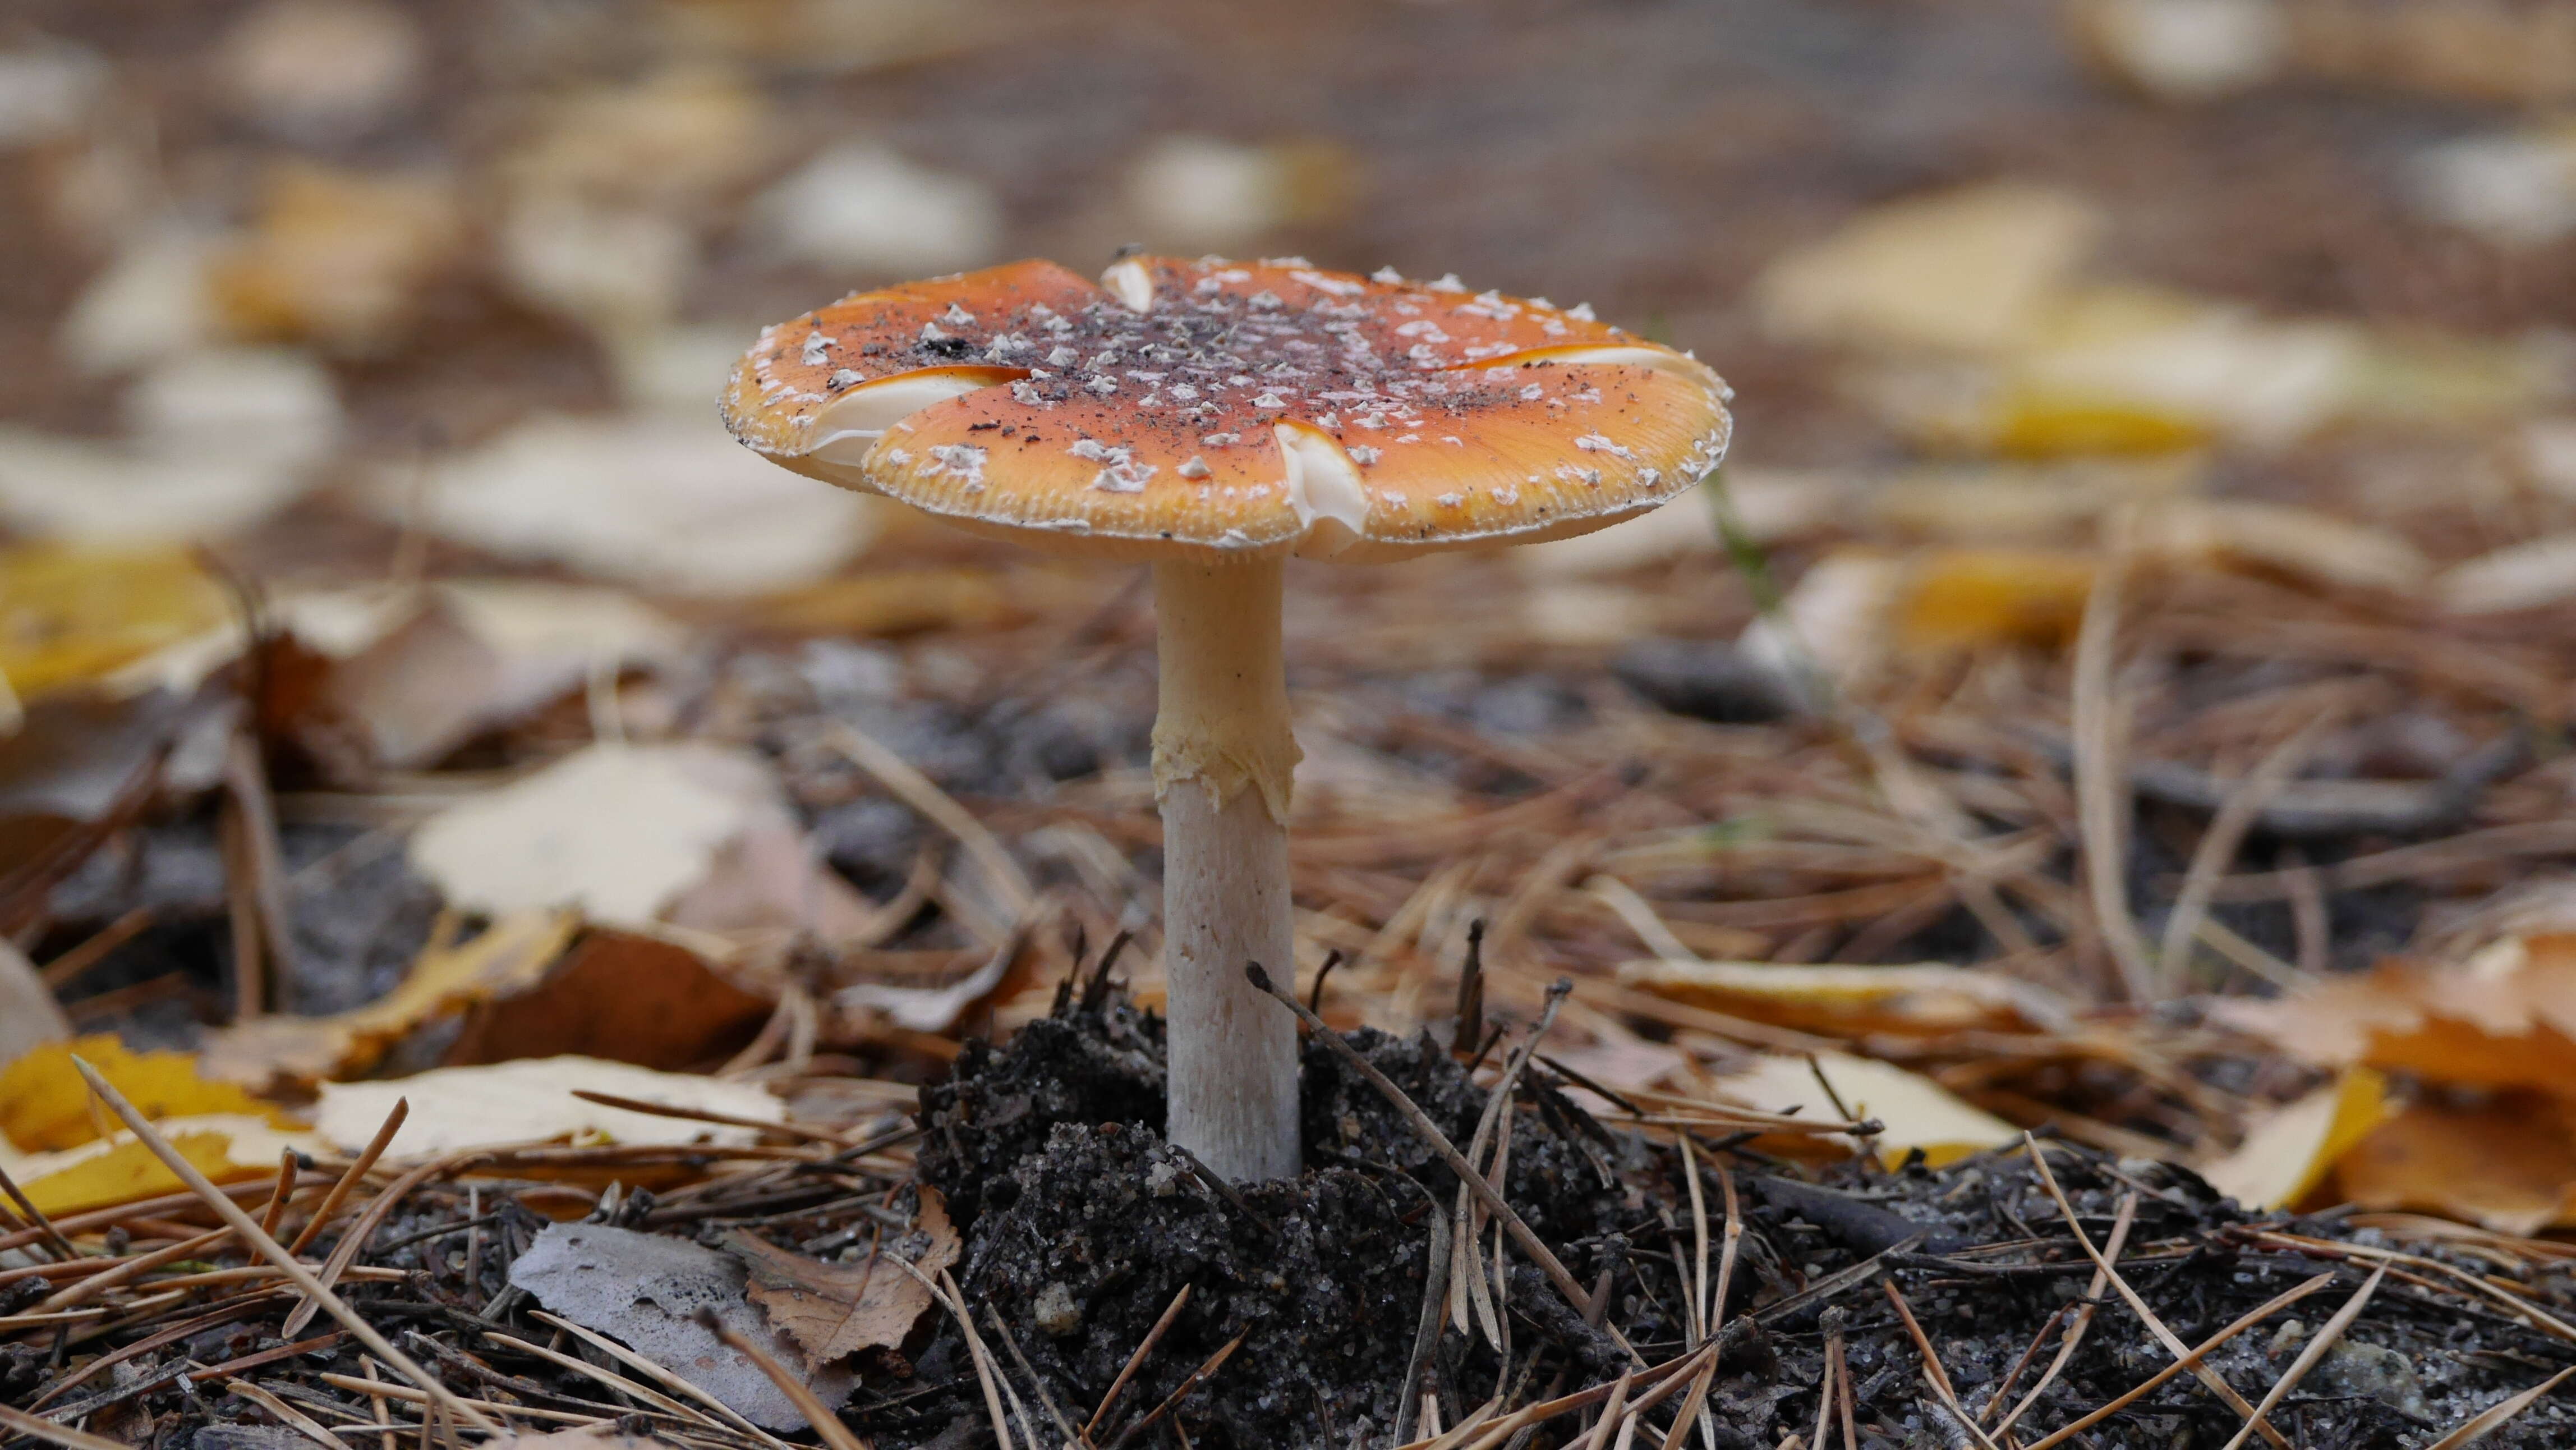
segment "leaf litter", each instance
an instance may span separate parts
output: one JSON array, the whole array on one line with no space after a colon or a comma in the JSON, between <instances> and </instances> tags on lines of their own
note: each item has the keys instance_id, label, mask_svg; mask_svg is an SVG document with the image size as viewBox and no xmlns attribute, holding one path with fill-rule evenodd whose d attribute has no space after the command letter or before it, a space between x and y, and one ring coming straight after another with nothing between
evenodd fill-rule
<instances>
[{"instance_id":1,"label":"leaf litter","mask_svg":"<svg viewBox=\"0 0 2576 1450\"><path fill-rule=\"evenodd\" d=\"M1065 63L1153 73L1119 27L989 27L953 5L665 5L612 36L579 7L504 15L486 37L356 3L265 6L202 30L234 120L215 127L126 36L72 13L0 59L13 213L0 550L0 920L62 1022L190 1065L153 1079L91 1037L75 1047L158 1125L119 1129L61 1076L8 1097L0 1380L9 1433L242 1450L391 1435L759 1445L803 1414L759 1360L813 1381L872 1443L1727 1444L2558 1444L2575 1153L2550 888L2566 862L2567 290L2557 202L2547 8L2076 5L2084 60L2162 104L2053 81L2044 100L1959 108L1957 69L1896 63L1966 21L1925 12L1823 42L1831 17L1743 12L1722 53L1771 58L1701 96L1681 147L1616 104L1561 107L1549 147L1451 146L1363 85L1311 136L1280 133L1299 38L1133 2L1189 72L1231 77L1186 137L1101 119L1102 194L1011 172L995 85L1045 106ZM1031 567L753 463L721 440L691 379L781 299L871 282L804 271L851 156L867 161L869 238L1075 255L1165 227L1509 274L1494 231L1349 204L1363 181L1624 219L1552 235L1545 263L1723 363L1759 413L1762 452L1698 499L1589 539L1300 589L1299 961L1274 964L1423 1117L1309 1038L1306 1178L1218 1185L1161 1142L1149 621L1116 578ZM512 1279L575 1231L678 1284L609 1334ZM1681 10L1645 7L1558 31L1656 73L1711 54ZM1897 168L1827 72L1880 65L1879 102L1959 119ZM2311 116L2322 79L2381 130L2289 127L2257 147L2223 94ZM1486 105L1491 41L1462 35L1405 95ZM329 1287L305 1290L187 1178L210 1178ZM2030 26L1995 53L2002 72L2060 75L2059 38ZM398 1363L316 1316L327 1294L401 1343ZM1559 973L1576 983L1520 1076L1502 1079ZM1498 1180L1493 1204L1466 1189L1421 1126ZM2438 96L2464 119L2431 128L2382 96ZM722 1394L675 1371L726 1354ZM1335 16L1412 55L1392 22Z\"/></svg>"}]
</instances>

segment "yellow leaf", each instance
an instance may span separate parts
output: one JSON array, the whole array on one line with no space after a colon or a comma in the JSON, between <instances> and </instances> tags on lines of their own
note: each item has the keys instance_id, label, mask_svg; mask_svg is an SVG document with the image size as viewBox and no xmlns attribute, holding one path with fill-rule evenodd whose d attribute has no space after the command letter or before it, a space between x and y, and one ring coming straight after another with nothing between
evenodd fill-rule
<instances>
[{"instance_id":1,"label":"yellow leaf","mask_svg":"<svg viewBox=\"0 0 2576 1450\"><path fill-rule=\"evenodd\" d=\"M2387 962L2367 973L2331 978L2278 999L2225 1001L2213 1009L2218 1021L2265 1038L2295 1058L2326 1068L2356 1065L2415 1074L2430 1082L2501 1088L2536 1088L2576 1098L2576 934L2537 933L2496 943L2462 964L2438 965L2402 960Z\"/></svg>"},{"instance_id":2,"label":"yellow leaf","mask_svg":"<svg viewBox=\"0 0 2576 1450\"><path fill-rule=\"evenodd\" d=\"M2259 1209L2292 1208L2317 1186L2345 1153L2390 1117L2383 1077L2373 1070L2355 1069L2259 1121L2236 1151L2202 1169L2203 1176L2213 1187L2247 1207Z\"/></svg>"},{"instance_id":3,"label":"yellow leaf","mask_svg":"<svg viewBox=\"0 0 2576 1450\"><path fill-rule=\"evenodd\" d=\"M68 1214L176 1192L184 1186L153 1153L130 1133L120 1131L115 1138L58 1153L17 1157L0 1153L35 1205L49 1215ZM159 1128L185 1160L218 1183L245 1181L274 1173L282 1149L320 1151L323 1141L307 1131L280 1132L263 1118L211 1113L164 1119Z\"/></svg>"},{"instance_id":4,"label":"yellow leaf","mask_svg":"<svg viewBox=\"0 0 2576 1450\"><path fill-rule=\"evenodd\" d=\"M2006 1145L2020 1136L2018 1128L1963 1101L1930 1079L1882 1061L1827 1051L1813 1056L1765 1055L1717 1084L1724 1095L1752 1108L1826 1119L1840 1118L1836 1096L1855 1118L1877 1120L1884 1129L1872 1142L1882 1161L1893 1167L1918 1147L1935 1167L1986 1149ZM1838 1145L1842 1140L1781 1136L1758 1140L1764 1149L1812 1155L1821 1146Z\"/></svg>"},{"instance_id":5,"label":"yellow leaf","mask_svg":"<svg viewBox=\"0 0 2576 1450\"><path fill-rule=\"evenodd\" d=\"M1907 644L1923 646L1968 646L1996 643L2023 643L2055 647L2072 637L2093 584L2095 563L2085 555L2037 549L1954 549L1925 554L1912 565L1896 621L1900 635Z\"/></svg>"},{"instance_id":6,"label":"yellow leaf","mask_svg":"<svg viewBox=\"0 0 2576 1450\"><path fill-rule=\"evenodd\" d=\"M1647 961L1621 966L1621 982L1663 997L1754 1020L1811 1031L1853 1034L1873 1032L1935 1033L1969 1029L2021 1030L2063 1018L2064 1010L2024 984L1977 970L1933 963L1904 966L1799 965L1766 963Z\"/></svg>"},{"instance_id":7,"label":"yellow leaf","mask_svg":"<svg viewBox=\"0 0 2576 1450\"><path fill-rule=\"evenodd\" d=\"M263 1017L212 1034L201 1056L207 1074L226 1081L264 1085L280 1080L304 1086L371 1067L396 1041L420 1025L498 995L531 987L563 953L581 924L572 912L537 911L504 915L462 946L433 941L394 990L370 1005L324 1018Z\"/></svg>"},{"instance_id":8,"label":"yellow leaf","mask_svg":"<svg viewBox=\"0 0 2576 1450\"><path fill-rule=\"evenodd\" d=\"M112 1035L98 1035L37 1047L0 1072L0 1133L22 1151L68 1149L97 1139L99 1117L92 1114L87 1087L72 1064L73 1055L84 1057L146 1116L153 1119L202 1114L232 1114L263 1118L283 1125L290 1121L234 1084L204 1081L190 1055L177 1052L132 1053Z\"/></svg>"},{"instance_id":9,"label":"yellow leaf","mask_svg":"<svg viewBox=\"0 0 2576 1450\"><path fill-rule=\"evenodd\" d=\"M2365 1208L2431 1211L2517 1236L2576 1221L2576 1142L2571 1142L2565 1103L2532 1094L2507 1094L2465 1108L2419 1103L2376 1127L2340 1156L2334 1170L2341 1196Z\"/></svg>"},{"instance_id":10,"label":"yellow leaf","mask_svg":"<svg viewBox=\"0 0 2576 1450\"><path fill-rule=\"evenodd\" d=\"M68 1168L47 1175L26 1186L31 1202L47 1215L59 1215L139 1200L178 1190L184 1185L142 1142L129 1140ZM257 1175L262 1169L236 1167L229 1156L230 1139L218 1132L193 1132L171 1137L172 1146L193 1166L217 1182Z\"/></svg>"},{"instance_id":11,"label":"yellow leaf","mask_svg":"<svg viewBox=\"0 0 2576 1450\"><path fill-rule=\"evenodd\" d=\"M0 674L21 699L94 680L161 649L197 637L223 624L231 606L218 585L198 568L185 550L173 548L95 548L50 544L31 544L0 549Z\"/></svg>"}]
</instances>

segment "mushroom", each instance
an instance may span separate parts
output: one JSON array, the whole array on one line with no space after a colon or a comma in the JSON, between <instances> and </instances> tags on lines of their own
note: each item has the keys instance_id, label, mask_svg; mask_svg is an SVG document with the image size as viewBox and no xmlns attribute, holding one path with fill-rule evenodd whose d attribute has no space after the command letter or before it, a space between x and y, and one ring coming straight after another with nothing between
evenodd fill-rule
<instances>
[{"instance_id":1,"label":"mushroom","mask_svg":"<svg viewBox=\"0 0 2576 1450\"><path fill-rule=\"evenodd\" d=\"M1545 301L1317 269L1297 258L1245 263L1136 256L1116 262L1096 285L1048 261L1030 261L856 295L765 331L731 377L722 410L736 438L790 469L904 502L960 528L1052 552L1153 565L1160 679L1152 762L1164 827L1170 1138L1233 1182L1294 1176L1300 1169L1295 1024L1290 1012L1246 982L1248 961L1285 968L1293 949L1287 826L1294 763L1280 635L1285 561L1290 557L1373 564L1442 549L1536 542L1584 533L1644 512L1689 490L1719 464L1730 433L1726 384L1698 360Z\"/></svg>"}]
</instances>

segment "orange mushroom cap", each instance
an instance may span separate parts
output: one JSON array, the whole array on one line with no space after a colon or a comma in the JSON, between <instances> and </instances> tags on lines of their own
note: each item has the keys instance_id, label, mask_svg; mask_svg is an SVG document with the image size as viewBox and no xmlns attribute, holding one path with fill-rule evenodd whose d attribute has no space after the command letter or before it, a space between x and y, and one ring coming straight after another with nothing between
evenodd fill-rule
<instances>
[{"instance_id":1,"label":"orange mushroom cap","mask_svg":"<svg viewBox=\"0 0 2576 1450\"><path fill-rule=\"evenodd\" d=\"M1571 310L1459 286L1319 271L1294 258L1256 263L1140 257L1114 264L1100 286L1039 260L859 294L764 332L731 377L722 411L736 438L800 473L907 502L955 524L1065 551L1144 559L1221 550L1379 561L1447 547L1572 536L1639 514L1692 487L1722 460L1730 432L1725 382L1699 361Z\"/></svg>"}]
</instances>

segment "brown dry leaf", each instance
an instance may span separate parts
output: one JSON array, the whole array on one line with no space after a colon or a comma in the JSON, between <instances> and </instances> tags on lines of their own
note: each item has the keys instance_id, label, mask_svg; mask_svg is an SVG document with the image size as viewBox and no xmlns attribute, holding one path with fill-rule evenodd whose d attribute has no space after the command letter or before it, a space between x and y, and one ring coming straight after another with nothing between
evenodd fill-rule
<instances>
[{"instance_id":1,"label":"brown dry leaf","mask_svg":"<svg viewBox=\"0 0 2576 1450\"><path fill-rule=\"evenodd\" d=\"M2372 1129L2337 1158L2334 1169L2343 1197L2365 1208L2430 1211L2519 1237L2576 1222L2576 1140L2571 1140L2564 1102L2530 1094L2508 1094L2471 1108L2419 1103Z\"/></svg>"},{"instance_id":2,"label":"brown dry leaf","mask_svg":"<svg viewBox=\"0 0 2576 1450\"><path fill-rule=\"evenodd\" d=\"M444 1061L451 1066L570 1055L618 1061L664 1070L679 1070L738 1049L773 1010L775 998L748 991L689 950L653 936L592 929L534 983L501 991L474 1006Z\"/></svg>"},{"instance_id":3,"label":"brown dry leaf","mask_svg":"<svg viewBox=\"0 0 2576 1450\"><path fill-rule=\"evenodd\" d=\"M890 636L941 628L993 629L1024 619L1028 610L1014 598L1008 579L993 570L965 568L878 569L831 579L771 597L758 605L754 618L766 627L799 633Z\"/></svg>"},{"instance_id":4,"label":"brown dry leaf","mask_svg":"<svg viewBox=\"0 0 2576 1450\"><path fill-rule=\"evenodd\" d=\"M2287 1208L2298 1204L2325 1178L2345 1152L2386 1119L2389 1113L2383 1077L2367 1069L2357 1069L2258 1120L2235 1151L2202 1166L2203 1177L2222 1193L2251 1208Z\"/></svg>"},{"instance_id":5,"label":"brown dry leaf","mask_svg":"<svg viewBox=\"0 0 2576 1450\"><path fill-rule=\"evenodd\" d=\"M869 1259L859 1263L829 1263L792 1254L745 1232L728 1233L723 1244L750 1269L748 1296L766 1312L771 1324L795 1339L815 1366L830 1364L865 1349L899 1346L933 1300L927 1285L898 1269ZM924 1185L914 1233L884 1246L880 1252L896 1252L903 1243L925 1241L927 1246L904 1256L927 1278L955 1263L961 1248L938 1191Z\"/></svg>"},{"instance_id":6,"label":"brown dry leaf","mask_svg":"<svg viewBox=\"0 0 2576 1450\"><path fill-rule=\"evenodd\" d=\"M286 1119L233 1083L201 1078L197 1062L184 1052L132 1052L112 1035L95 1035L36 1047L0 1072L0 1134L22 1151L71 1149L97 1139L99 1118L93 1113L88 1089L72 1063L76 1055L86 1060L149 1118L213 1114L234 1115L286 1123Z\"/></svg>"},{"instance_id":7,"label":"brown dry leaf","mask_svg":"<svg viewBox=\"0 0 2576 1450\"><path fill-rule=\"evenodd\" d=\"M540 581L460 580L442 582L427 592L417 613L354 652L336 654L319 687L318 710L361 734L374 764L393 769L426 768L480 732L506 724L582 686L596 672L670 661L685 651L686 634L668 617L619 591Z\"/></svg>"},{"instance_id":8,"label":"brown dry leaf","mask_svg":"<svg viewBox=\"0 0 2576 1450\"><path fill-rule=\"evenodd\" d=\"M396 989L365 1007L326 1017L264 1016L211 1033L201 1054L202 1067L212 1077L264 1087L279 1082L307 1085L364 1070L375 1063L396 1041L424 1024L501 993L536 984L570 944L580 923L572 914L553 911L527 911L499 917L481 933L461 944L434 938Z\"/></svg>"},{"instance_id":9,"label":"brown dry leaf","mask_svg":"<svg viewBox=\"0 0 2576 1450\"><path fill-rule=\"evenodd\" d=\"M1935 1034L1971 1029L2020 1030L2065 1020L2066 1010L2029 985L1973 969L1931 963L1908 966L1793 965L1749 962L1682 962L1660 960L1629 963L1618 969L1620 982L1666 998L1749 1019L1810 1031L1854 1035L1876 1032Z\"/></svg>"},{"instance_id":10,"label":"brown dry leaf","mask_svg":"<svg viewBox=\"0 0 2576 1450\"><path fill-rule=\"evenodd\" d=\"M2326 1067L2360 1066L2410 1072L2436 1083L2512 1088L2537 1088L2576 1098L2576 934L2546 933L2500 941L2455 966L2392 960L2365 974L2328 978L2306 989L2269 1000L2224 999L2212 1008L2215 1020L2265 1038L2300 1060Z\"/></svg>"},{"instance_id":11,"label":"brown dry leaf","mask_svg":"<svg viewBox=\"0 0 2576 1450\"><path fill-rule=\"evenodd\" d=\"M309 339L348 355L378 353L400 340L422 288L455 256L464 229L454 188L439 178L371 176L298 162L279 165L265 181L255 231L209 265L208 287L226 324L239 336L264 340Z\"/></svg>"}]
</instances>

